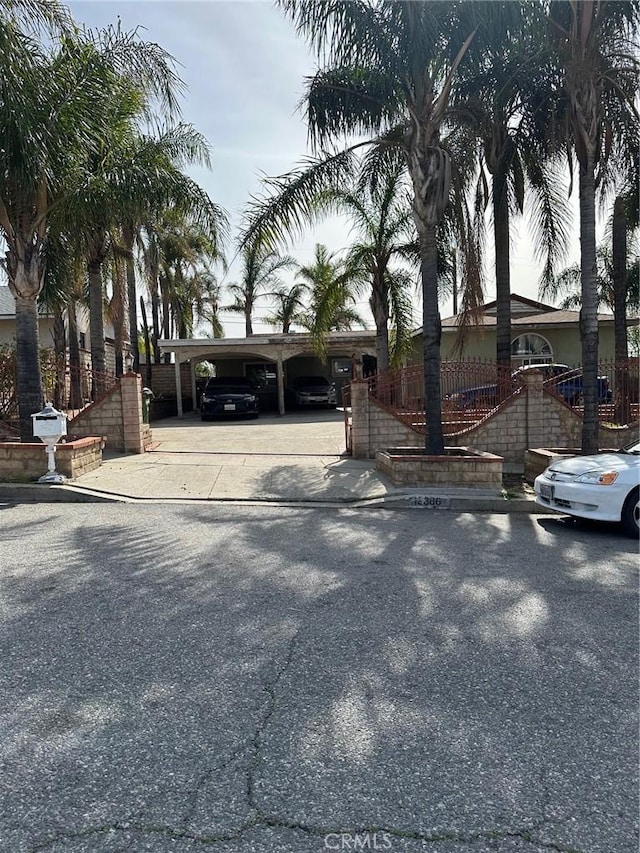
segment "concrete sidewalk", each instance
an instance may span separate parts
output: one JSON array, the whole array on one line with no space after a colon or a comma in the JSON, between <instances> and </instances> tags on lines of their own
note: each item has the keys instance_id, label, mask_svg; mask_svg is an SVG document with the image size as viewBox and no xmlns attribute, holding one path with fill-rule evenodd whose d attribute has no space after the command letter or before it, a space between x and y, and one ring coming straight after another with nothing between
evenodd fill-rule
<instances>
[{"instance_id":1,"label":"concrete sidewalk","mask_svg":"<svg viewBox=\"0 0 640 853\"><path fill-rule=\"evenodd\" d=\"M344 454L344 423L340 412L321 412L280 417L265 415L257 421L203 424L193 416L181 420L171 419L153 425L154 444L151 451L141 455L106 455L100 468L62 486L0 484L0 499L13 500L97 501L104 500L137 501L228 501L291 504L359 505L405 507L411 506L496 511L530 511L536 507L530 499L509 499L502 491L457 488L419 489L394 487L377 472L374 460L356 460Z\"/></svg>"}]
</instances>

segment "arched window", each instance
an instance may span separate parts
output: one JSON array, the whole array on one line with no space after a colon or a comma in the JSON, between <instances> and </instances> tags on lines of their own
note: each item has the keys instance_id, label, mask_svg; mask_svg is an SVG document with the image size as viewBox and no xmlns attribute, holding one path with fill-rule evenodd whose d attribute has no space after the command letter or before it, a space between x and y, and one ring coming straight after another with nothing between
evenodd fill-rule
<instances>
[{"instance_id":1,"label":"arched window","mask_svg":"<svg viewBox=\"0 0 640 853\"><path fill-rule=\"evenodd\" d=\"M548 341L540 335L535 333L525 333L515 338L512 342L512 361L516 362L518 366L533 364L551 363L553 360L553 351Z\"/></svg>"}]
</instances>

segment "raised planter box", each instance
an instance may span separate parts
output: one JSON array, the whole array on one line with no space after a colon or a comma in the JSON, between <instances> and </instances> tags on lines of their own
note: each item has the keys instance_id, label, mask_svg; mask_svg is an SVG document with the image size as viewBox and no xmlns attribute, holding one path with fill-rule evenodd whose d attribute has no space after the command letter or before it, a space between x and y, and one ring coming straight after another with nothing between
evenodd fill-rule
<instances>
[{"instance_id":1,"label":"raised planter box","mask_svg":"<svg viewBox=\"0 0 640 853\"><path fill-rule=\"evenodd\" d=\"M47 457L44 443L38 441L33 443L5 442L0 443L0 482L32 482L47 472ZM102 451L103 441L102 437L86 437L57 444L55 469L69 479L73 479L99 467L102 463Z\"/></svg>"},{"instance_id":2,"label":"raised planter box","mask_svg":"<svg viewBox=\"0 0 640 853\"><path fill-rule=\"evenodd\" d=\"M502 473L503 457L466 447L446 447L444 455L432 456L416 447L399 447L376 452L376 468L396 485L413 486L458 486L476 488L500 488L502 484Z\"/></svg>"}]
</instances>

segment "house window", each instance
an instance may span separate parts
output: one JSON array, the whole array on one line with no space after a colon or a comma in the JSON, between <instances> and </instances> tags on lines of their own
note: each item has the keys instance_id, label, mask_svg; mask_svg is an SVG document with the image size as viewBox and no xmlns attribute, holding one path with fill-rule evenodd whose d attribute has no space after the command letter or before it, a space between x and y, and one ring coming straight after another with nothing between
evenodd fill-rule
<instances>
[{"instance_id":1,"label":"house window","mask_svg":"<svg viewBox=\"0 0 640 853\"><path fill-rule=\"evenodd\" d=\"M512 360L520 366L524 365L549 363L553 361L553 351L548 341L540 335L535 333L525 333L515 338L512 343Z\"/></svg>"},{"instance_id":2,"label":"house window","mask_svg":"<svg viewBox=\"0 0 640 853\"><path fill-rule=\"evenodd\" d=\"M351 358L338 358L332 360L332 376L336 377L351 378Z\"/></svg>"},{"instance_id":3,"label":"house window","mask_svg":"<svg viewBox=\"0 0 640 853\"><path fill-rule=\"evenodd\" d=\"M82 349L86 349L86 334L81 332L80 334L79 332L79 348Z\"/></svg>"}]
</instances>

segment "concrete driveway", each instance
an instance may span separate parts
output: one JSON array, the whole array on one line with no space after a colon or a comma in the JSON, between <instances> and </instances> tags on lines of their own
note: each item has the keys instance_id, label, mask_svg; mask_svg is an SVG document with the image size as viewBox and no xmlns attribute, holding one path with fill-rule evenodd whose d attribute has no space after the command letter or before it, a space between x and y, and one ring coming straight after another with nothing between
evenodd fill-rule
<instances>
[{"instance_id":1,"label":"concrete driveway","mask_svg":"<svg viewBox=\"0 0 640 853\"><path fill-rule=\"evenodd\" d=\"M343 455L345 447L343 414L335 411L313 411L282 416L262 414L258 420L201 422L196 415L164 420L152 425L154 442L152 451L141 455L107 455L101 467L74 482L74 487L131 498L162 500L229 500L342 502L384 497L393 489L377 472L373 460L354 460Z\"/></svg>"},{"instance_id":2,"label":"concrete driveway","mask_svg":"<svg viewBox=\"0 0 640 853\"><path fill-rule=\"evenodd\" d=\"M245 419L221 420L202 422L197 414L188 414L182 421L176 418L166 419L152 424L154 449L163 452L206 452L265 455L340 456L345 450L344 413L333 410L311 410L307 412L288 414L281 416L269 413L260 415L258 419Z\"/></svg>"}]
</instances>

